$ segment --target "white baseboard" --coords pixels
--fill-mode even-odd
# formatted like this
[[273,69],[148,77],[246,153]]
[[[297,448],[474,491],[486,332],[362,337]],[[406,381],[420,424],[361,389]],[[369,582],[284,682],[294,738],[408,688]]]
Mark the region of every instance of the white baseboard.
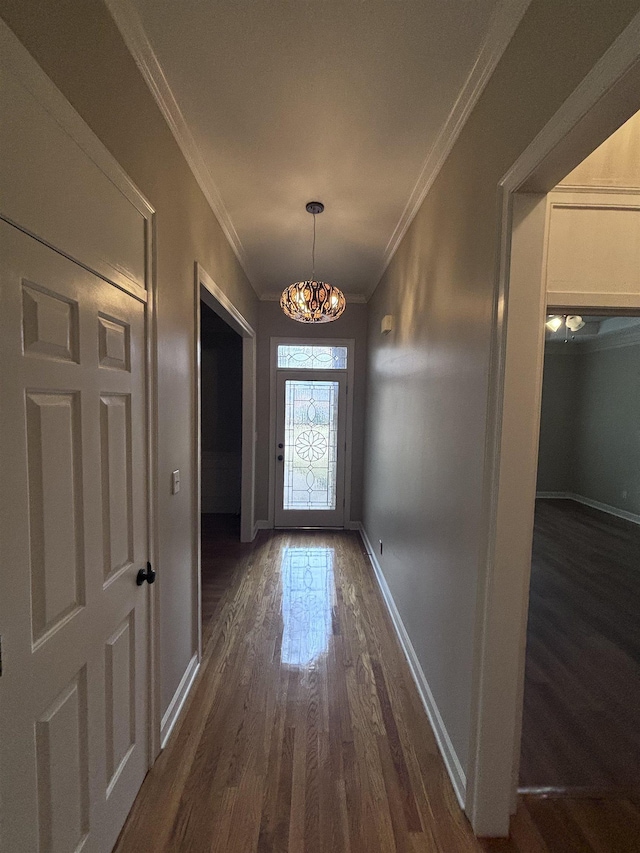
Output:
[[563,499],[572,500],[595,509],[631,522],[636,524],[640,524],[640,515],[573,493],[567,492],[536,492],[536,498],[542,498]]
[[[256,532],[263,529],[273,529],[274,525],[271,521],[267,520],[256,520],[254,527],[254,531]],[[360,530],[362,525],[361,521],[349,521],[344,524],[344,529],[353,530]]]
[[191,659],[184,673],[176,691],[161,721],[161,748],[164,748],[179,716],[199,669],[200,664],[197,653]]
[[433,730],[445,765],[461,808],[465,808],[466,786],[466,776],[452,743],[424,673],[391,593],[364,526],[360,524],[358,528],[374,571],[379,586],[402,648],[409,665],[414,681]]

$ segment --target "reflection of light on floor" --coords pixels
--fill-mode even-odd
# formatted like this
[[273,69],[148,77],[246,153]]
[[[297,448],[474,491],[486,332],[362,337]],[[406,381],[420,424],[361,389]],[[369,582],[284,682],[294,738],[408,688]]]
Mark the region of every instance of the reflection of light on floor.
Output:
[[332,624],[333,584],[333,548],[286,548],[283,553],[281,568],[283,594],[282,599],[282,609],[284,628],[281,653],[281,663],[305,668],[327,650]]

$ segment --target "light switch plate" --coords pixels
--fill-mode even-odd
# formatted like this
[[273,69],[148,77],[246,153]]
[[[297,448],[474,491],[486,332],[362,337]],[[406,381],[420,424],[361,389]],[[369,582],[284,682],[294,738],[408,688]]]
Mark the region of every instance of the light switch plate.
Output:
[[177,494],[180,490],[180,473],[179,469],[172,471],[171,480],[171,491],[173,495]]

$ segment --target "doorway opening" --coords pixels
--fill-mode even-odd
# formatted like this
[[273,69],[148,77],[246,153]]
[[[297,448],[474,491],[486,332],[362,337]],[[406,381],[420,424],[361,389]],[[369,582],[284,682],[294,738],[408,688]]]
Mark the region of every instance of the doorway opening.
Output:
[[200,383],[201,478],[201,617],[204,630],[215,614],[221,599],[233,580],[233,568],[235,560],[229,558],[240,542],[242,463],[242,337],[202,301],[200,319],[201,360]]
[[[518,808],[526,640],[535,502],[546,318],[551,308],[561,315],[618,316],[640,312],[640,265],[637,253],[640,237],[640,178],[623,187],[611,179],[609,156],[596,158],[593,183],[579,170],[613,134],[625,134],[625,126],[639,108],[640,56],[637,37],[640,15],[625,31],[503,177],[498,186],[502,205],[493,353],[486,454],[485,507],[487,525],[479,587],[474,702],[465,809],[478,836],[507,836],[510,817]],[[628,147],[628,163],[638,165],[638,148]]]
[[255,464],[255,405],[256,389],[255,346],[256,338],[254,329],[197,262],[195,268],[195,398],[194,425],[196,452],[194,462],[194,498],[198,521],[194,534],[194,548],[196,569],[194,607],[197,614],[199,658],[208,635],[206,628],[210,626],[222,599],[231,587],[239,555],[255,537],[254,508]]
[[640,381],[640,316],[591,315],[574,309],[569,317],[551,310],[546,325],[536,500],[529,601],[519,785],[521,793],[579,797],[625,798],[638,784],[640,713],[640,581],[637,558],[640,553]]

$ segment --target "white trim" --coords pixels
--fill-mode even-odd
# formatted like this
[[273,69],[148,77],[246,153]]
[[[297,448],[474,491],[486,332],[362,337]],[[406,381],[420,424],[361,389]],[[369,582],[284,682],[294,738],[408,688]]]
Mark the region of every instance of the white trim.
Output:
[[441,754],[455,793],[461,808],[464,810],[466,786],[465,773],[451,740],[425,675],[396,605],[365,528],[362,524],[355,523],[359,531],[385,604],[392,621],[396,634],[410,669],[412,676],[436,739]]
[[423,164],[420,173],[405,207],[385,248],[382,265],[368,296],[372,295],[458,138],[469,116],[476,104],[532,0],[501,0],[494,10],[488,30],[476,60],[449,114]]
[[562,183],[554,187],[553,193],[584,193],[598,195],[606,194],[625,195],[640,195],[640,187],[607,186],[597,185],[582,185],[578,184],[574,185]]
[[[351,518],[352,456],[353,430],[353,400],[355,381],[355,357],[356,341],[352,338],[305,338],[289,337],[270,337],[270,383],[269,390],[270,398],[269,421],[269,462],[268,523],[270,528],[275,528],[275,502],[276,480],[275,457],[277,401],[277,345],[296,344],[327,346],[346,346],[348,351],[347,366],[346,371],[334,371],[338,373],[347,373],[346,416],[346,428],[345,432],[346,444],[344,479],[344,505],[343,528]],[[317,371],[307,370],[310,376]]]
[[570,492],[548,492],[542,491],[536,493],[536,499],[550,499],[571,500],[597,510],[636,524],[640,524],[640,514],[636,514],[602,502],[595,500]]
[[557,291],[549,290],[547,294],[549,305],[553,305],[556,312],[579,313],[578,308],[582,314],[595,313],[600,313],[600,309],[618,309],[622,312],[640,310],[640,293],[603,293],[568,291]]
[[252,286],[256,290],[248,270],[246,253],[206,162],[190,130],[136,11],[128,0],[104,0],[125,42],[167,123],[200,188],[205,196],[229,243]]
[[[0,20],[0,62],[3,68],[13,75],[47,111],[98,168],[116,187],[145,220],[145,249],[147,261],[145,267],[146,294],[139,293],[140,287],[129,287],[117,282],[110,282],[145,302],[146,332],[145,336],[146,406],[147,426],[146,430],[148,475],[147,522],[148,527],[147,542],[148,559],[158,571],[157,486],[157,321],[156,228],[154,208],[93,131],[46,74],[4,21]],[[148,641],[148,726],[149,768],[160,751],[161,719],[159,621],[159,588],[162,582],[160,573],[159,583],[149,586]],[[91,269],[94,273],[104,278],[104,272]]]
[[189,663],[162,719],[161,728],[161,748],[164,749],[182,710],[198,672],[200,667],[200,662],[198,654],[194,654]]
[[[545,335],[541,334],[532,349],[526,333],[520,347],[514,346],[520,365],[516,365],[510,350],[507,358],[507,321],[522,330],[533,317],[523,317],[516,307],[524,302],[523,281],[510,289],[511,223],[516,192],[526,186],[548,192],[557,180],[598,144],[640,106],[637,102],[637,81],[640,74],[640,12],[619,36],[502,179],[499,185],[501,208],[488,407],[484,486],[484,507],[487,536],[480,562],[470,753],[467,794],[467,813],[478,836],[507,836],[510,812],[516,803],[523,688],[530,552],[525,558],[528,533],[523,518],[525,504],[535,498],[535,478],[529,495],[530,470],[535,472],[538,436],[535,417],[521,436],[508,432],[506,425],[522,402],[505,394],[507,368],[526,367],[527,379],[541,380]],[[522,450],[515,467],[526,472],[527,487],[514,492],[513,478],[508,479],[508,458],[501,458],[504,441],[510,442],[510,454],[519,441]],[[527,405],[532,407],[536,389],[527,390]],[[519,528],[515,535],[508,522],[517,517]],[[539,296],[543,305],[546,299],[541,278]],[[502,489],[503,478],[510,488]],[[609,307],[618,307],[614,300]]]
[[[196,262],[196,277],[201,285],[212,295],[224,312],[220,315],[241,337],[255,337],[255,332],[253,328],[224,292],[214,281],[202,266]],[[219,313],[217,308],[215,308],[216,313]]]

